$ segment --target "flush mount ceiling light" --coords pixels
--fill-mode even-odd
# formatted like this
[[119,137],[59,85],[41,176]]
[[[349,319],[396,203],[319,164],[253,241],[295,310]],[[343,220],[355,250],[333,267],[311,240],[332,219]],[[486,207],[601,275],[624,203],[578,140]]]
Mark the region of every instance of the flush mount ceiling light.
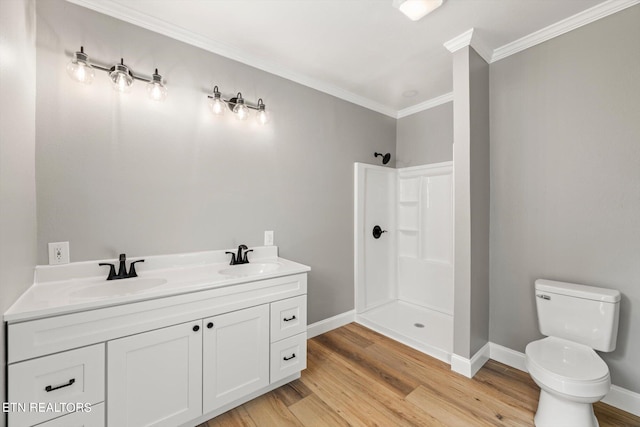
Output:
[[114,89],[120,92],[128,92],[135,79],[148,82],[147,89],[149,98],[156,101],[161,101],[165,99],[167,95],[167,91],[162,76],[158,74],[157,68],[151,78],[135,75],[124,63],[123,59],[118,63],[109,68],[90,62],[88,55],[84,53],[82,45],[80,51],[75,53],[73,59],[67,66],[67,71],[71,78],[82,83],[89,84],[93,81],[95,73],[94,68],[108,73]]
[[397,8],[410,19],[413,21],[417,21],[442,5],[445,0],[393,0],[393,6]]
[[225,106],[234,113],[238,120],[246,120],[250,114],[250,110],[257,110],[256,118],[257,124],[264,125],[269,122],[269,114],[266,110],[266,107],[261,97],[258,101],[256,106],[247,104],[242,96],[241,92],[238,92],[236,96],[229,99],[223,99],[217,85],[214,87],[212,94],[208,95],[210,110],[216,115],[220,115],[224,114]]

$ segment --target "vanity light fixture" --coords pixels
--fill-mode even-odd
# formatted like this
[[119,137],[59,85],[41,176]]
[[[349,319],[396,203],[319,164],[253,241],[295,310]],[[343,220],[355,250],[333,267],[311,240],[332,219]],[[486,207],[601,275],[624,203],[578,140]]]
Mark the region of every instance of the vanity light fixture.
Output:
[[163,83],[162,76],[158,74],[158,69],[155,69],[155,72],[152,76],[152,80],[147,83],[147,89],[150,99],[157,101],[164,101],[167,95],[167,90]]
[[250,114],[250,110],[257,110],[256,121],[261,125],[268,124],[270,116],[261,97],[255,106],[246,103],[240,91],[236,96],[229,99],[224,99],[217,86],[214,86],[212,94],[208,95],[210,108],[213,114],[218,115],[222,115],[226,107],[233,112],[238,120],[246,120]]
[[137,80],[148,82],[147,88],[150,99],[158,101],[164,100],[167,95],[167,90],[161,75],[159,75],[157,68],[150,79],[142,76],[136,75],[124,63],[123,59],[118,63],[109,68],[97,64],[91,63],[82,46],[81,45],[80,51],[75,53],[73,59],[67,66],[67,70],[71,78],[81,83],[90,84],[93,80],[95,74],[94,69],[96,69],[107,72],[113,85],[114,89],[120,92],[128,92],[134,81]]
[[109,72],[109,76],[112,82],[114,89],[122,93],[128,92],[130,87],[133,83],[133,75],[129,69],[126,65],[125,66],[122,58],[120,64],[116,64],[110,68]]
[[79,52],[75,52],[73,60],[67,65],[67,71],[70,77],[76,81],[82,83],[87,84],[91,84],[95,76],[95,72],[94,69],[88,60],[88,56],[84,52],[83,48],[82,46]]
[[397,8],[410,19],[413,21],[417,21],[442,5],[445,0],[393,0],[392,5]]

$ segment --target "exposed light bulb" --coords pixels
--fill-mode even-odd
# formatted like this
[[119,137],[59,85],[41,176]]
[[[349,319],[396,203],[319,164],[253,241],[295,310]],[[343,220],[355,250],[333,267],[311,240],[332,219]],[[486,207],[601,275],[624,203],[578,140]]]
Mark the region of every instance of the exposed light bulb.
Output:
[[112,81],[114,89],[122,93],[128,92],[133,82],[133,76],[127,66],[123,64],[123,60],[121,58],[121,63],[113,66],[110,70],[110,77]]
[[235,102],[236,104],[233,109],[233,111],[236,115],[237,120],[245,120],[248,118],[249,114],[249,108],[244,104],[244,100],[239,92],[237,98]]
[[225,106],[224,102],[221,98],[221,94],[219,91],[217,86],[215,86],[213,92],[212,96],[209,96],[209,105],[212,113],[216,115],[220,115],[224,114]]
[[152,80],[147,84],[147,88],[148,94],[150,99],[160,102],[165,100],[167,96],[167,90],[162,81],[162,76],[158,74],[157,68],[152,76]]
[[74,55],[74,59],[67,65],[67,71],[70,77],[74,80],[81,83],[87,84],[91,84],[93,80],[95,75],[95,71],[88,61],[88,56],[84,52],[82,46],[80,52],[76,52]]
[[256,120],[258,124],[263,125],[267,124],[269,122],[270,118],[269,114],[266,110],[266,107],[261,98],[258,101],[258,111],[256,116]]

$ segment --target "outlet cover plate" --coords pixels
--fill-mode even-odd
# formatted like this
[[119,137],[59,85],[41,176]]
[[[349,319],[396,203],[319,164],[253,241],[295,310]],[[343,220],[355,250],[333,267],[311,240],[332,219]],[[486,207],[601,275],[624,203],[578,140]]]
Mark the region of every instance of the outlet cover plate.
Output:
[[270,231],[265,231],[264,236],[264,245],[267,246],[273,246],[274,244],[274,231],[272,230],[268,230]]
[[48,244],[49,252],[49,265],[53,265],[68,264],[70,261],[69,242],[55,242]]

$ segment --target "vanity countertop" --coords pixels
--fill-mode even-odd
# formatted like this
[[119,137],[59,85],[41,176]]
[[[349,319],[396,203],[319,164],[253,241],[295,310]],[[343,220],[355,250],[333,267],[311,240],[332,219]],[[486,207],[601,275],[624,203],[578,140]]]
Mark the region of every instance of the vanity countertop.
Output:
[[133,257],[126,262],[145,259],[144,263],[135,264],[139,277],[134,278],[106,281],[108,268],[97,266],[101,262],[117,263],[117,260],[86,261],[56,266],[37,266],[34,283],[9,309],[4,315],[4,322],[13,323],[112,306],[236,285],[249,282],[302,273],[310,271],[310,267],[279,257],[276,246],[251,248],[255,251],[249,257],[250,263],[230,266],[225,251],[236,251],[232,249],[183,254],[142,257]]

